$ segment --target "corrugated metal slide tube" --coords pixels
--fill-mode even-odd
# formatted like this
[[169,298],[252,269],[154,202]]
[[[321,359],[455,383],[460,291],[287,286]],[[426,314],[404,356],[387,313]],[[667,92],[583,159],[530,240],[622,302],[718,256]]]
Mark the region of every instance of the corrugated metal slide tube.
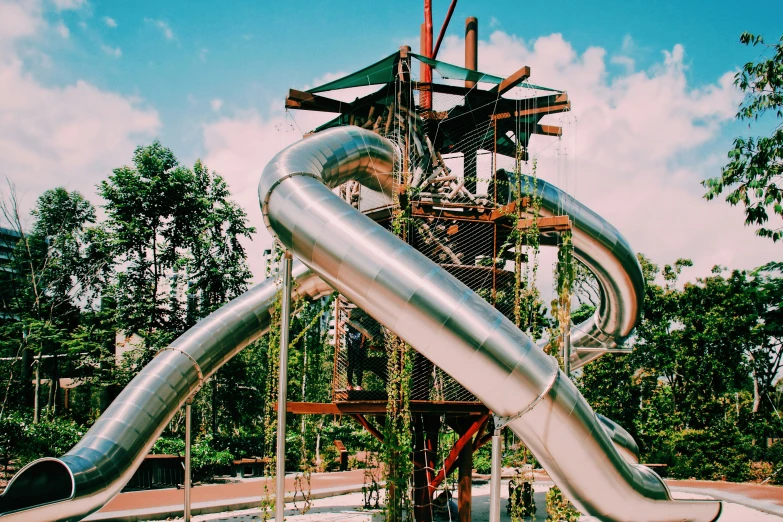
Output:
[[[48,522],[54,520],[78,520],[99,509],[118,493],[130,479],[162,431],[187,398],[197,391],[203,382],[238,352],[267,331],[270,323],[270,311],[279,289],[274,279],[268,279],[203,319],[156,356],[126,387],[76,446],[60,459],[40,459],[20,470],[0,498],[0,521],[5,522]],[[293,273],[297,281],[293,296],[319,297],[334,291],[301,263],[295,263]]]
[[[330,189],[351,178],[373,189],[390,188],[396,152],[392,143],[371,132],[354,127],[342,127],[312,135],[280,152],[266,167],[259,183],[259,197],[267,226],[272,233],[319,276],[457,380],[499,416],[508,418],[510,425],[576,506],[586,513],[605,521],[712,521],[720,514],[721,503],[710,501],[672,501],[665,483],[650,469],[629,463],[618,453],[594,412],[556,363],[498,311],[432,261],[333,194]],[[608,318],[604,325],[614,325],[617,311],[598,310]]]

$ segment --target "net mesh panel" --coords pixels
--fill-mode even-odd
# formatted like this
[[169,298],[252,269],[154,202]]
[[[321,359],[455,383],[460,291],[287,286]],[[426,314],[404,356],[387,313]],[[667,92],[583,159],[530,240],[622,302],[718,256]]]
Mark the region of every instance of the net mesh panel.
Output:
[[[517,158],[496,152],[497,129],[494,121],[485,117],[477,122],[463,95],[430,93],[431,109],[423,110],[419,105],[423,94],[419,90],[400,93],[400,83],[385,91],[376,93],[369,102],[338,118],[326,126],[350,124],[369,129],[394,141],[406,155],[408,171],[399,173],[398,182],[410,186],[411,201],[432,206],[427,217],[413,217],[407,225],[407,241],[430,259],[437,263],[512,320],[514,282],[513,249],[509,246],[510,225],[492,222],[473,222],[455,218],[450,210],[456,207],[493,208],[509,203],[511,197],[508,178],[499,179],[493,173],[500,168],[513,172]],[[335,303],[335,347],[333,397],[335,401],[382,401],[386,399],[386,342],[389,332],[342,295]],[[417,354],[414,364],[412,399],[439,402],[478,402],[476,398],[439,368]],[[386,227],[396,204],[391,197],[361,186],[354,181],[334,189],[341,197],[366,214],[387,210]],[[494,111],[493,100],[488,100],[475,109],[483,115]],[[410,110],[400,104],[407,93],[416,111]],[[447,128],[441,125],[450,115]],[[434,205],[445,205],[441,211]],[[513,141],[513,132],[506,138]]]
[[[352,110],[317,129],[350,124],[369,129],[393,141],[405,157],[396,172],[397,194],[405,194],[411,204],[426,208],[424,215],[414,214],[405,224],[404,240],[465,284],[510,319],[514,321],[515,257],[511,232],[512,220],[460,218],[460,210],[486,214],[487,209],[502,212],[505,205],[517,200],[519,185],[513,173],[520,171],[520,162],[526,158],[528,139],[541,116],[520,113],[553,103],[557,95],[542,96],[530,87],[515,89],[515,97],[527,96],[510,107],[509,101],[485,95],[469,99],[463,95],[401,90],[405,84],[396,82],[355,103]],[[331,312],[334,323],[333,401],[338,402],[363,401],[386,401],[387,361],[390,332],[344,296],[338,296]],[[456,520],[456,506],[450,492],[456,488],[454,477],[445,479],[435,489],[430,482],[444,469],[449,452],[459,437],[445,416],[413,414],[412,433],[418,449],[413,456],[415,469],[411,484],[417,512],[426,511],[445,520]],[[417,353],[414,360],[411,400],[440,403],[478,403],[478,399],[438,367]],[[334,190],[345,200],[389,229],[398,204],[397,199],[350,182]],[[499,103],[503,111],[520,112],[513,118],[497,119]],[[422,96],[430,96],[431,108],[421,109]],[[523,207],[520,217],[530,217]],[[478,444],[478,435],[469,444]]]

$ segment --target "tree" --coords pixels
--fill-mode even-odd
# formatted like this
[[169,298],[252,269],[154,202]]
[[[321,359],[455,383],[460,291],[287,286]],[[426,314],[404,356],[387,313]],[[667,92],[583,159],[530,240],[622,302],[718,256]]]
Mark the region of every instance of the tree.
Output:
[[[0,324],[0,345],[5,353],[20,363],[21,368],[17,375],[20,380],[13,390],[20,404],[28,404],[30,356],[35,353],[36,379],[34,399],[34,419],[38,421],[40,409],[39,395],[41,366],[49,374],[50,382],[47,406],[52,411],[56,408],[61,356],[67,354],[69,335],[80,323],[80,307],[92,303],[96,295],[95,281],[106,267],[90,255],[95,251],[91,244],[94,234],[91,226],[95,221],[95,209],[80,193],[58,188],[47,191],[40,196],[31,214],[35,220],[29,233],[23,226],[14,187],[9,182],[9,194],[0,202],[3,218],[12,228],[18,240],[5,273],[4,312],[5,321]],[[12,370],[8,377],[8,385],[3,405],[8,401],[14,374]]]
[[[705,198],[710,200],[728,190],[726,201],[733,206],[741,203],[745,206],[746,226],[758,226],[757,235],[777,241],[783,237],[783,226],[779,223],[783,215],[783,191],[780,187],[783,171],[783,36],[777,44],[766,44],[761,35],[754,35],[746,32],[741,35],[740,42],[745,45],[762,46],[766,48],[761,58],[756,61],[747,63],[735,77],[735,85],[746,95],[736,116],[737,120],[764,121],[774,117],[777,121],[769,135],[754,137],[737,137],[728,155],[730,162],[721,170],[721,175],[701,182],[707,189]],[[773,216],[772,225],[768,224]]]
[[245,289],[251,275],[245,262],[245,252],[239,241],[241,237],[249,237],[255,230],[248,226],[245,212],[232,201],[225,181],[199,161],[192,170],[179,164],[172,151],[156,141],[149,146],[136,148],[132,165],[115,169],[108,179],[99,185],[99,193],[105,200],[106,224],[115,264],[120,267],[113,290],[117,324],[129,335],[135,333],[144,339],[145,349],[141,351],[140,365],[148,362],[157,348],[165,346],[198,318],[204,316]]

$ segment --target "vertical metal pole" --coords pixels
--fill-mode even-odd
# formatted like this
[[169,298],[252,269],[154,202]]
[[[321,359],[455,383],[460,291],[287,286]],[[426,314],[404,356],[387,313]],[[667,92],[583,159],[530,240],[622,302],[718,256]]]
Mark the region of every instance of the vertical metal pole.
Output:
[[[470,16],[465,21],[465,69],[469,69],[472,71],[478,71],[478,19],[474,16]],[[476,86],[476,82],[468,80],[465,80],[465,87],[471,89]]]
[[291,281],[292,259],[290,251],[286,250],[283,259],[283,277],[281,323],[280,346],[280,356],[278,398],[277,443],[276,460],[275,518],[276,522],[284,521],[285,495],[285,441],[286,417],[288,353],[291,306]]
[[185,404],[185,456],[184,489],[184,522],[190,522],[191,518],[191,411],[192,399],[188,398]]
[[570,317],[566,326],[564,336],[564,343],[563,370],[566,375],[570,377],[570,373],[571,365],[570,361],[571,353],[571,330]]
[[501,490],[501,478],[502,452],[501,448],[502,440],[500,435],[502,429],[495,428],[492,439],[491,463],[490,506],[490,522],[500,522]]

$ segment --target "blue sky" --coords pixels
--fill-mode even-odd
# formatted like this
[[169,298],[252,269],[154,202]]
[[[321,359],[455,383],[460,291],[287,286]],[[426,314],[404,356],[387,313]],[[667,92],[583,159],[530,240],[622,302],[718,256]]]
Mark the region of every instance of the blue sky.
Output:
[[[0,172],[15,183],[28,208],[43,189],[62,184],[94,198],[94,185],[114,168],[128,162],[134,146],[158,138],[188,164],[200,157],[224,175],[256,226],[262,225],[252,194],[259,171],[275,151],[320,121],[310,115],[293,114],[296,126],[282,112],[286,89],[311,86],[319,79],[355,70],[396,50],[403,43],[417,47],[422,1],[374,2],[320,1],[259,2],[167,1],[100,2],[92,0],[0,0]],[[731,84],[732,73],[760,52],[738,44],[739,33],[748,30],[775,39],[780,37],[783,2],[766,0],[744,10],[735,2],[578,2],[538,3],[460,0],[439,58],[461,63],[464,19],[471,15],[479,17],[480,70],[506,75],[523,65],[532,65],[532,82],[569,90],[578,123],[580,179],[570,181],[584,201],[619,227],[635,247],[662,263],[689,256],[697,262],[693,274],[703,274],[715,263],[748,269],[778,256],[780,250],[742,227],[741,210],[702,201],[699,180],[719,172],[732,137],[747,127],[732,120],[739,98]],[[434,27],[437,35],[449,1],[434,0]],[[252,247],[254,269],[260,269],[256,255],[270,240],[262,231]]]
[[[160,112],[164,125],[159,136],[183,155],[198,153],[197,124],[211,116],[210,99],[228,100],[230,105],[243,108],[254,107],[266,115],[271,103],[281,104],[287,88],[311,85],[314,79],[335,71],[350,71],[393,51],[403,42],[414,46],[422,16],[422,2],[314,1],[271,2],[157,1],[138,0],[131,2],[90,2],[79,10],[48,10],[47,21],[64,23],[71,33],[67,43],[53,42],[47,50],[56,65],[46,70],[33,68],[38,76],[51,85],[64,85],[82,78],[102,88],[143,98]],[[783,2],[757,3],[753,13],[739,11],[737,2],[559,2],[555,4],[506,1],[487,2],[462,0],[457,6],[448,34],[461,34],[466,16],[477,15],[482,38],[500,29],[528,40],[559,32],[579,53],[594,45],[612,52],[619,51],[628,35],[635,41],[633,55],[641,69],[660,59],[660,51],[681,43],[686,51],[689,78],[695,85],[708,83],[759,54],[738,45],[738,34],[746,30],[774,36],[783,18]],[[448,0],[434,0],[434,24],[437,32],[448,8]],[[121,50],[118,58],[108,50]]]

